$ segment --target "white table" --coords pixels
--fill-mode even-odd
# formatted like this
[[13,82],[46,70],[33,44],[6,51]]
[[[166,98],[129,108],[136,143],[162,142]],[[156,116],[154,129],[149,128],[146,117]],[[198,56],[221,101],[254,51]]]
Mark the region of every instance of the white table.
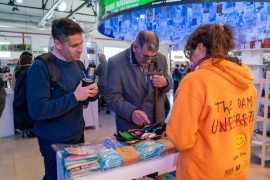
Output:
[[[88,179],[95,180],[129,180],[147,175],[153,173],[166,170],[170,170],[172,168],[176,166],[177,159],[178,155],[178,153],[174,153],[165,156],[156,158],[151,160],[141,162],[131,165],[123,167],[120,167],[114,168],[104,172],[100,172],[85,176],[77,178],[74,179],[78,180],[90,180]],[[63,171],[63,167],[61,163],[60,153],[58,153],[57,156],[57,168],[58,180],[70,180],[70,178],[64,178]]]
[[[14,135],[14,126],[13,109],[14,91],[13,92],[12,88],[5,88],[7,94],[6,99],[5,108],[2,115],[0,119],[0,137],[2,137]],[[86,127],[90,126],[94,126],[97,130],[99,127],[98,108],[98,100],[97,100],[93,102],[89,102],[88,108],[83,110],[84,119],[85,121]]]
[[99,123],[98,110],[98,100],[97,100],[93,102],[89,102],[87,109],[83,109],[83,114],[85,122],[85,126],[87,127],[92,126],[96,129],[100,128],[99,127]]
[[13,107],[14,91],[10,88],[5,88],[7,94],[6,99],[5,108],[2,115],[0,119],[0,137],[2,137],[14,135],[14,128],[13,111]]

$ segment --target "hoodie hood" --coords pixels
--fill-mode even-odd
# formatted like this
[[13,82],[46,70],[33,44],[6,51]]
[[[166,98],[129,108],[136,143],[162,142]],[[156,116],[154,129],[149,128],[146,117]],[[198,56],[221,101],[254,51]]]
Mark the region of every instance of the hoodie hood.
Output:
[[[252,76],[250,68],[243,62],[239,65],[235,63],[224,59],[211,58],[201,63],[200,68],[201,69],[209,69],[215,72],[233,84],[239,87],[243,88],[247,88],[254,84],[254,77]],[[216,62],[214,65],[213,62]]]

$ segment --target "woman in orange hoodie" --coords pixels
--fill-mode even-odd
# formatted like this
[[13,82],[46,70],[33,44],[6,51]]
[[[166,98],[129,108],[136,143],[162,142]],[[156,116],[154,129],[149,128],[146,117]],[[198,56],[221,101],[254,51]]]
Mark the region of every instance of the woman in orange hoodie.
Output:
[[253,132],[254,124],[254,114],[256,103],[256,89],[253,83],[254,79],[249,68],[243,61],[240,65],[225,59],[229,58],[227,53],[235,47],[233,40],[233,32],[230,26],[226,25],[205,24],[201,26],[192,33],[187,41],[184,51],[186,55],[194,64],[191,70],[195,70],[184,77],[179,86],[176,92],[176,97],[168,123],[167,128],[167,134],[170,139],[179,150],[177,166],[177,180],[220,180],[224,179],[233,180],[244,180],[248,178],[248,173],[250,162],[250,140]]

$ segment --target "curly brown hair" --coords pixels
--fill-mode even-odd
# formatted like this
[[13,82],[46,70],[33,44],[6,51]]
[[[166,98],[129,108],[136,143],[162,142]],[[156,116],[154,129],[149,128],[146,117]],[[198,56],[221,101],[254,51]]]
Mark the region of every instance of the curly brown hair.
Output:
[[224,58],[224,59],[228,57],[228,52],[235,48],[233,33],[233,32],[232,28],[228,25],[223,25],[224,29],[219,27],[221,26],[220,25],[214,24],[204,24],[197,28],[189,37],[184,48],[184,51],[186,58],[190,59],[191,56],[194,49],[196,49],[197,45],[201,42],[207,49],[208,56],[209,55],[213,58]]

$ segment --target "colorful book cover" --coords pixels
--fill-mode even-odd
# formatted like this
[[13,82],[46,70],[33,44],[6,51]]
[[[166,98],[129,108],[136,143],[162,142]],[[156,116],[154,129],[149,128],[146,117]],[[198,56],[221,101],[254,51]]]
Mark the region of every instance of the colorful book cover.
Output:
[[31,51],[31,44],[25,44],[25,50]]
[[1,45],[0,46],[0,50],[4,51],[7,50],[8,50],[8,44],[3,44]]
[[14,44],[9,44],[8,46],[8,50],[14,50]]
[[20,44],[14,44],[14,50],[20,50]]
[[20,44],[20,50],[26,50],[26,45],[24,44]]

